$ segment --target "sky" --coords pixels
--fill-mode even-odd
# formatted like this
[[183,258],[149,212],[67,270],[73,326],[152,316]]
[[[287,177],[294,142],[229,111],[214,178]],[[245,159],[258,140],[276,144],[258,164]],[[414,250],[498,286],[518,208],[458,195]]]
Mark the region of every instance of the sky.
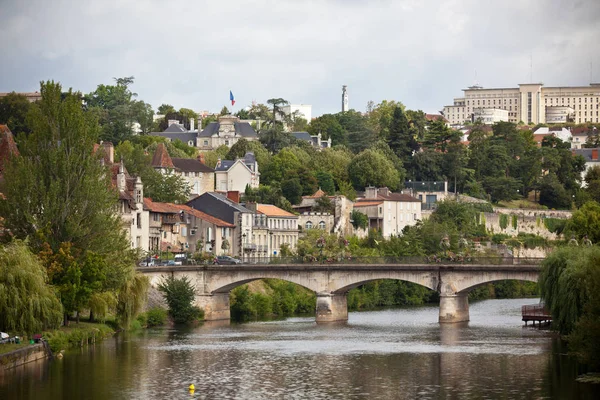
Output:
[[591,79],[600,83],[600,0],[451,0],[441,1],[419,0],[278,0],[233,1],[131,0],[68,1],[52,0],[0,0],[0,19],[3,23],[0,50],[4,55],[0,69],[0,92],[39,90],[39,81],[57,80],[63,85],[88,94],[99,84],[111,84],[116,77],[135,76],[132,92],[156,109],[160,104],[217,112],[226,104],[230,108],[229,91],[234,93],[236,101],[233,112],[248,106],[254,101],[265,103],[268,98],[283,98],[294,104],[311,104],[313,116],[341,111],[341,85],[348,85],[350,108],[365,112],[368,101],[397,100],[410,108],[435,113],[463,94],[461,90],[476,83],[486,87],[517,87],[518,83],[541,82],[548,86],[588,85]]

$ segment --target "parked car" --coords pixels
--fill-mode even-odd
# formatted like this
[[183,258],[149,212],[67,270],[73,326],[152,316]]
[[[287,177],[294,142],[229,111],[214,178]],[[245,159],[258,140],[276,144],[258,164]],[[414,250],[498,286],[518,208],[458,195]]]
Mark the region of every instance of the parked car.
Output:
[[146,267],[146,266],[149,267],[156,266],[156,263],[154,259],[147,259],[149,260],[144,260],[139,263],[139,266]]
[[236,265],[241,263],[242,262],[238,259],[228,256],[217,256],[215,259],[214,264],[223,265]]

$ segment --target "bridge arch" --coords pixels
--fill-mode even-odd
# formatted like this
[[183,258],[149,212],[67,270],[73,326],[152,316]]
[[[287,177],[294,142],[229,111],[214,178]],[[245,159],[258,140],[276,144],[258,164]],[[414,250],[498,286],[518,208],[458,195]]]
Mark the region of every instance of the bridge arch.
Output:
[[409,277],[403,276],[392,277],[388,276],[383,276],[379,277],[371,277],[367,279],[359,280],[345,286],[339,288],[332,291],[332,294],[338,295],[343,294],[347,294],[351,290],[355,288],[366,284],[374,281],[383,280],[395,280],[400,281],[407,282],[419,285],[431,290],[436,290],[437,286],[437,279],[433,277],[426,282],[421,279],[410,279]]
[[219,294],[228,293],[235,288],[254,281],[264,279],[275,279],[295,284],[316,293],[316,289],[307,286],[306,282],[299,282],[296,280],[283,278],[282,277],[258,276],[256,277],[248,278],[234,281],[212,290],[211,293]]
[[513,281],[532,282],[537,283],[538,279],[536,275],[535,277],[530,276],[525,276],[518,278],[519,277],[505,278],[490,280],[484,282],[478,283],[468,287],[462,288],[458,293],[468,293],[475,289],[488,284],[512,280]]

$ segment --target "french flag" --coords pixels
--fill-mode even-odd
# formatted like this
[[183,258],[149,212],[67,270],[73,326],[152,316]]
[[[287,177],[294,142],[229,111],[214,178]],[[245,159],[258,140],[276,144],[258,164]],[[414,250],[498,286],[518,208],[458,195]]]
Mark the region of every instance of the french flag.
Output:
[[233,106],[235,105],[235,101],[234,96],[231,90],[230,91],[230,97],[231,105]]

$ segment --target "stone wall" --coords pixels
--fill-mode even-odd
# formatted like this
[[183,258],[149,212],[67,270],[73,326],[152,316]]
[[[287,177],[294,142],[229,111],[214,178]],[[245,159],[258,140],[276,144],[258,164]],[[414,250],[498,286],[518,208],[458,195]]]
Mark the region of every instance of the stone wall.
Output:
[[47,358],[50,356],[47,352],[43,344],[39,343],[39,344],[32,345],[4,354],[0,355],[0,374],[2,374],[4,370],[10,369],[27,363]]
[[[533,234],[541,236],[549,240],[555,240],[559,237],[554,233],[550,232],[545,225],[542,216],[534,216],[503,213],[484,213],[486,229],[490,234],[506,234],[512,236],[516,236],[520,233]],[[500,220],[502,214],[507,215],[507,225],[504,229],[501,227]],[[516,230],[513,226],[513,215],[517,215],[517,221]]]

